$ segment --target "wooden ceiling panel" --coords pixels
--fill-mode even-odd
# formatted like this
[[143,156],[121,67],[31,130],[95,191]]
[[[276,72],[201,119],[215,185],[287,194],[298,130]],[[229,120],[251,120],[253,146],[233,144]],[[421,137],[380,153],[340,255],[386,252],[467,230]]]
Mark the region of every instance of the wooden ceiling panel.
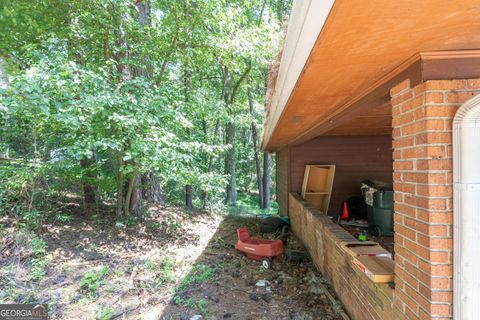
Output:
[[[267,150],[274,151],[288,144],[296,144],[321,134],[343,133],[347,134],[348,128],[355,128],[353,118],[346,121],[339,121],[345,110],[356,105],[356,101],[369,94],[384,81],[389,81],[386,77],[412,57],[426,51],[480,50],[480,6],[478,0],[422,0],[386,0],[382,1],[366,0],[336,0],[328,18],[314,46],[294,89],[277,122],[266,124],[274,128],[269,140],[264,142]],[[386,117],[378,115],[378,125],[369,122],[365,130],[374,133],[385,134]],[[365,110],[364,115],[375,111],[369,109],[378,105],[364,103],[360,108]],[[388,97],[383,89],[379,104],[383,104]],[[290,121],[296,117],[301,117],[301,121]],[[439,68],[430,68],[432,74]],[[350,126],[342,127],[350,122]],[[377,117],[373,116],[371,121]]]

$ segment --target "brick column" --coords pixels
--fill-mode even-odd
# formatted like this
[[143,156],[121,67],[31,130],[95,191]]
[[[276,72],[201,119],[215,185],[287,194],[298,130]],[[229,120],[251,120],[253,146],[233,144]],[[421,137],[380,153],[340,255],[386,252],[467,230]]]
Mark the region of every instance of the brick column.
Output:
[[453,236],[452,147],[452,120],[459,106],[464,102],[480,92],[480,80],[452,80],[428,81],[411,88],[407,79],[391,90],[394,161],[393,174],[395,197],[395,305],[410,319],[447,319],[452,317],[453,283]]

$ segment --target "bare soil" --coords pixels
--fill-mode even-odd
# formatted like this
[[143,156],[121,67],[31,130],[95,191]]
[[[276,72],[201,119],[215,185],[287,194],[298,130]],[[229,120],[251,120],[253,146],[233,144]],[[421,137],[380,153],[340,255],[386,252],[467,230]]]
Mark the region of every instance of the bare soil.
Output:
[[[342,306],[329,300],[325,291],[325,281],[310,262],[297,263],[280,260],[274,261],[272,269],[260,268],[260,262],[248,259],[234,248],[237,227],[246,226],[253,235],[259,235],[258,222],[254,216],[246,217],[213,215],[198,211],[187,211],[173,207],[150,207],[150,218],[132,226],[112,225],[109,219],[78,217],[69,222],[44,223],[38,234],[47,243],[48,247],[42,259],[48,259],[44,275],[38,280],[31,279],[33,253],[31,246],[32,236],[19,228],[15,220],[7,218],[0,220],[2,225],[0,243],[0,303],[45,303],[49,305],[51,319],[192,319],[239,319],[342,319],[339,313]],[[302,247],[293,236],[289,236],[286,247],[298,249]],[[264,280],[265,286],[257,286],[258,280]]]

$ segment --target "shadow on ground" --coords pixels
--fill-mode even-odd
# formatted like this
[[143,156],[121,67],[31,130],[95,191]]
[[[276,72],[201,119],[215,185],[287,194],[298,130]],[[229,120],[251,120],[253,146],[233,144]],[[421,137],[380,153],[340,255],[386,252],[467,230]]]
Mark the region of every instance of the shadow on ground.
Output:
[[[316,272],[312,263],[299,263],[287,262],[281,259],[274,261],[272,269],[267,270],[260,266],[260,262],[248,259],[241,253],[234,249],[234,245],[237,240],[236,231],[237,227],[248,227],[252,235],[259,235],[258,219],[250,217],[227,216],[221,223],[205,249],[195,262],[192,271],[182,279],[176,289],[178,293],[170,300],[158,318],[163,319],[197,319],[201,316],[208,319],[342,319],[336,311],[339,305],[333,306],[321,289],[317,286],[318,282],[325,283],[324,279]],[[286,243],[288,248],[301,249],[300,245],[294,236],[290,236]],[[266,280],[266,286],[257,286],[258,280]]]
[[[318,284],[324,282],[311,263],[294,263],[281,260],[274,261],[272,270],[261,269],[259,262],[248,259],[235,249],[237,227],[248,227],[252,235],[259,235],[259,221],[253,216],[246,217],[213,215],[198,211],[188,211],[173,207],[150,207],[148,220],[128,226],[117,226],[110,217],[104,220],[93,217],[74,216],[71,222],[45,223],[37,236],[27,233],[16,225],[15,219],[2,219],[0,243],[0,303],[48,303],[50,319],[102,319],[143,319],[148,320],[171,319],[243,319],[341,319],[337,312],[339,305],[332,305]],[[32,244],[40,239],[46,243],[45,252],[39,254],[32,251]],[[287,247],[300,249],[300,245],[292,235],[288,240]],[[257,286],[258,280],[265,280],[265,286]],[[34,270],[39,277],[32,280]]]

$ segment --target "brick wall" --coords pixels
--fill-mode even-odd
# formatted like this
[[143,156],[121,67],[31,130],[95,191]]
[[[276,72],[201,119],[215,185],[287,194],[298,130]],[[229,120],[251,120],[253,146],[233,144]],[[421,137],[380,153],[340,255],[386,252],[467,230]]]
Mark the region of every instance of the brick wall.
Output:
[[340,245],[342,241],[356,241],[353,236],[338,225],[333,223],[329,218],[313,207],[307,202],[303,201],[298,194],[290,194],[289,205],[289,213],[293,230],[306,246],[316,266],[329,281],[346,310],[354,320],[387,320],[391,319],[400,320],[406,319],[403,313],[394,303],[395,291],[390,284],[378,284],[373,282],[353,265],[352,258]]
[[452,145],[452,120],[459,106],[467,100],[480,92],[480,80],[454,80],[428,81],[411,88],[408,79],[391,89],[394,160],[395,218],[395,286],[395,304],[410,319],[447,319],[452,317],[453,283],[453,238]]
[[480,93],[480,79],[465,80],[430,80],[411,88],[408,79],[391,89],[393,140],[393,176],[395,195],[395,279],[394,288],[384,284],[374,284],[353,266],[351,259],[339,244],[344,240],[354,240],[351,235],[294,194],[290,194],[288,203],[292,229],[305,244],[316,265],[328,279],[350,315],[356,320],[379,319],[451,319],[453,311],[453,210],[452,171],[452,122],[457,109],[467,100]]

